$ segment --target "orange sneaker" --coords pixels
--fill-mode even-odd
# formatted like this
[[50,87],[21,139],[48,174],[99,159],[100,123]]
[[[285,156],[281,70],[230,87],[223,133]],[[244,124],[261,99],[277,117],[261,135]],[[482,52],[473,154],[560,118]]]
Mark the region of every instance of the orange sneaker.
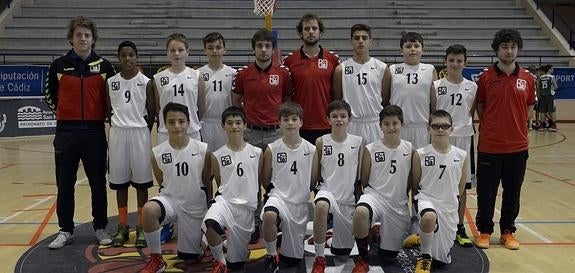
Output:
[[487,233],[480,233],[480,235],[479,236],[475,238],[475,245],[479,248],[484,249],[488,249],[490,246],[490,238],[491,234]]
[[420,246],[420,238],[419,234],[413,234],[404,239],[402,246],[404,248],[414,248]]
[[516,239],[512,232],[506,231],[502,234],[501,233],[500,242],[501,244],[505,246],[505,248],[512,250],[518,250],[520,246],[520,242]]
[[150,259],[147,264],[140,272],[143,273],[160,273],[164,271],[167,265],[165,261],[163,259],[161,254],[151,254]]
[[325,273],[326,261],[325,257],[320,256],[316,256],[318,257],[315,257],[315,261],[314,261],[311,273]]
[[430,273],[431,271],[432,258],[431,257],[429,254],[421,254],[417,259],[416,268],[415,273]]
[[353,269],[352,273],[365,273],[369,272],[370,268],[369,263],[365,260],[360,257],[358,257],[355,262],[355,265]]

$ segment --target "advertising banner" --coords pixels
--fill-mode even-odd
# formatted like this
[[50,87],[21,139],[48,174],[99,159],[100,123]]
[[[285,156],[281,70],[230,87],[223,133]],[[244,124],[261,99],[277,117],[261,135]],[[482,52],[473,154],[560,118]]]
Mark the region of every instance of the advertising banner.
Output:
[[46,135],[55,133],[56,121],[55,115],[49,108],[43,99],[10,99],[8,100],[0,100],[0,137],[26,136],[37,135]]
[[44,83],[48,69],[47,66],[17,65],[0,65],[0,97],[20,97],[43,96],[44,87]]

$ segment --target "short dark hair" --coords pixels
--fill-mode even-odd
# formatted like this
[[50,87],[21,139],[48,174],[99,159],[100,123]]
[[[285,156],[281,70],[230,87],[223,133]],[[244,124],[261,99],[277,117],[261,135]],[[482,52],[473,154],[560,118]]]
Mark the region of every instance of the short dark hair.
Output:
[[303,23],[306,22],[313,20],[317,20],[320,32],[321,33],[323,33],[325,29],[322,21],[318,15],[310,13],[305,13],[300,19],[297,25],[296,26],[297,32],[300,34],[302,34],[303,30]]
[[224,48],[225,48],[225,40],[222,34],[218,32],[212,32],[208,34],[202,39],[204,48],[205,48],[207,43],[211,43],[219,40],[221,41]]
[[262,28],[255,32],[251,40],[252,48],[253,49],[255,49],[255,46],[258,41],[268,41],[273,43],[271,44],[275,44],[275,38],[272,32],[264,28]]
[[403,45],[407,42],[419,42],[423,48],[424,42],[423,44],[423,39],[422,35],[416,32],[405,32],[407,33],[403,33],[400,40],[400,48],[403,48]]
[[351,108],[349,104],[345,101],[338,100],[334,100],[328,104],[327,112],[328,118],[333,110],[346,110],[347,113],[350,118],[352,114],[351,112]]
[[356,24],[351,27],[350,35],[352,39],[353,38],[354,32],[359,31],[366,31],[371,39],[371,30],[370,26],[369,26],[365,24]]
[[445,59],[447,59],[447,56],[450,54],[456,54],[454,55],[463,54],[464,56],[464,61],[468,60],[467,59],[467,51],[465,47],[463,45],[459,44],[453,44],[455,45],[450,45],[446,50]]
[[177,41],[182,42],[185,46],[186,50],[187,48],[188,50],[189,46],[187,39],[185,35],[180,33],[173,33],[167,37],[166,46],[167,49],[168,47],[170,42],[173,41]]
[[295,102],[288,101],[288,102],[283,103],[280,107],[278,114],[278,118],[280,119],[283,117],[288,117],[294,115],[298,116],[301,119],[303,119],[303,110],[300,104],[299,104]]
[[224,110],[221,116],[222,125],[224,125],[227,118],[230,117],[240,117],[245,124],[246,122],[246,118],[242,108],[235,106],[230,106]]
[[519,32],[515,29],[500,29],[494,36],[491,46],[494,51],[498,51],[500,44],[505,43],[513,43],[517,44],[518,48],[522,50],[523,44],[522,38]]
[[379,122],[381,123],[385,117],[398,117],[398,118],[402,124],[404,123],[403,112],[401,108],[399,106],[395,105],[387,105],[389,106],[385,106],[383,110],[379,113]]
[[129,47],[133,49],[137,57],[138,55],[138,51],[136,45],[131,41],[126,40],[126,41],[121,42],[118,47],[117,54],[120,55],[120,52],[123,47]]
[[447,111],[443,110],[436,110],[430,114],[429,123],[429,125],[431,125],[433,120],[437,118],[448,118],[450,124],[452,125],[453,123],[451,115]]
[[548,71],[554,67],[550,64],[548,64],[546,65],[541,66],[540,70],[544,73],[550,72]]
[[184,105],[179,103],[170,102],[166,104],[163,109],[163,114],[164,124],[166,121],[167,113],[170,112],[179,112],[184,113],[188,121],[190,121],[188,107]]
[[95,44],[98,38],[98,34],[96,26],[94,22],[88,18],[82,16],[78,16],[71,19],[68,25],[68,30],[67,37],[70,44],[71,45],[73,45],[71,41],[73,37],[75,29],[79,27],[83,27],[88,29],[91,31],[93,40],[92,49],[95,47]]

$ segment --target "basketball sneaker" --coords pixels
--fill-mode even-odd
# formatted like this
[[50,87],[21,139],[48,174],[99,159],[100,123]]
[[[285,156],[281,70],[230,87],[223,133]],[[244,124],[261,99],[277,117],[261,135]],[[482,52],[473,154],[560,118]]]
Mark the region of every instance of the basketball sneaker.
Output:
[[415,273],[430,273],[431,268],[432,260],[431,256],[428,254],[421,254],[417,259],[416,268]]
[[370,268],[369,263],[364,259],[360,257],[356,257],[358,258],[355,261],[355,265],[352,271],[352,273],[365,273],[369,272]]
[[120,224],[118,226],[117,232],[113,239],[112,240],[112,246],[115,247],[122,247],[126,241],[127,242],[129,239],[129,226]]
[[160,241],[162,245],[173,238],[174,231],[173,224],[167,224],[163,226],[162,227],[160,235]]
[[230,271],[227,268],[226,264],[224,264],[218,261],[215,261],[213,268],[211,272],[212,273],[227,273]]
[[518,250],[520,246],[520,244],[518,240],[515,237],[512,232],[511,232],[507,230],[501,234],[500,241],[500,243],[506,247],[507,249],[514,250]]
[[479,236],[475,238],[475,245],[479,248],[484,249],[488,249],[490,246],[490,235],[492,234],[486,233],[480,233],[480,235]]
[[457,234],[456,232],[456,237],[455,241],[461,246],[465,247],[469,247],[473,246],[473,242],[469,239],[466,233],[465,229],[458,229]]
[[325,273],[326,261],[325,257],[321,256],[316,256],[313,265],[311,273]]
[[166,269],[167,265],[165,261],[163,259],[161,254],[151,254],[148,262],[144,268],[139,272],[142,273],[160,273],[164,271]]
[[135,247],[138,248],[143,248],[147,247],[147,243],[145,237],[143,229],[141,226],[142,225],[137,225],[136,228],[136,236]]
[[266,273],[277,273],[279,269],[279,255],[275,254],[277,255],[267,255],[266,260],[264,265],[264,269]]
[[52,249],[58,249],[63,247],[68,244],[71,244],[74,240],[73,234],[69,232],[59,231],[59,232],[56,238],[49,244],[49,248]]
[[419,234],[413,234],[404,239],[402,246],[404,248],[414,248],[418,246],[420,246],[420,238]]
[[95,236],[97,240],[99,245],[106,246],[111,244],[112,243],[112,239],[110,235],[107,233],[105,229],[97,229],[95,232]]

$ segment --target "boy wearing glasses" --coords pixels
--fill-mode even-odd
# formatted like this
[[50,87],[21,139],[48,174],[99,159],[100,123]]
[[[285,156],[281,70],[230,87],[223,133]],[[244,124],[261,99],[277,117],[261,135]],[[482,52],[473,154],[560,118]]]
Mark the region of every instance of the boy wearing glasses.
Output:
[[453,132],[453,122],[450,114],[443,110],[437,110],[430,115],[429,128],[431,144],[416,150],[412,158],[412,188],[419,219],[420,233],[421,253],[417,260],[415,273],[426,273],[431,271],[432,258],[442,263],[448,264],[452,261],[449,253],[456,235],[456,226],[458,222],[458,216],[459,198],[465,189],[467,162],[467,152],[450,144],[450,136]]

